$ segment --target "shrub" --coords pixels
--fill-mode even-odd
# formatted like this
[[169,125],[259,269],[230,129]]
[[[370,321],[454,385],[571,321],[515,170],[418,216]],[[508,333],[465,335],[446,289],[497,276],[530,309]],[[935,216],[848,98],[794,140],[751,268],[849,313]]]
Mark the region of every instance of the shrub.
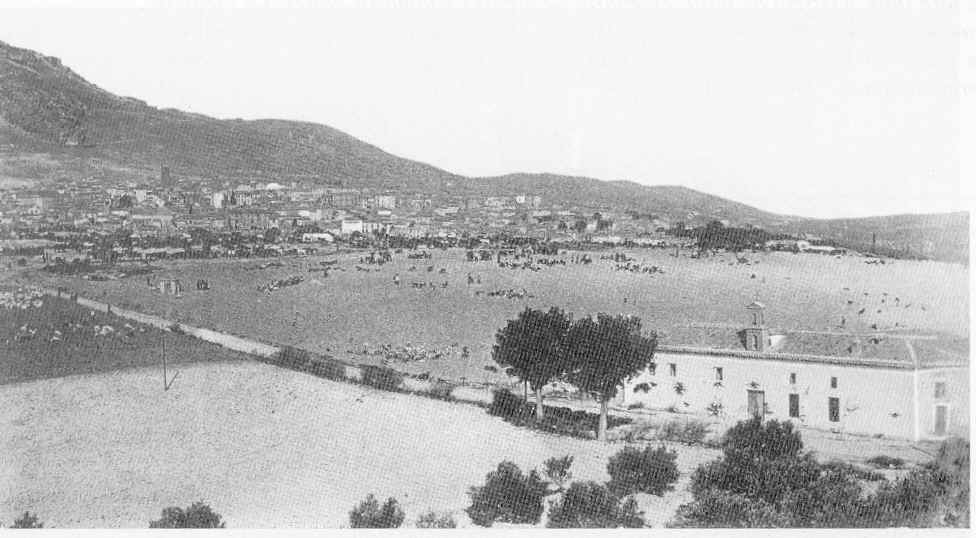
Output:
[[633,498],[622,503],[610,491],[607,487],[592,481],[573,483],[562,498],[553,503],[550,509],[547,528],[639,528],[644,526],[644,522]]
[[349,514],[351,528],[396,528],[401,525],[405,516],[397,500],[391,497],[381,506],[373,494],[369,494],[366,499],[353,508]]
[[453,401],[454,399],[452,393],[454,389],[454,385],[448,382],[438,381],[431,386],[428,392],[429,396],[436,399],[448,401]]
[[404,380],[401,374],[389,368],[370,365],[362,366],[362,380],[363,384],[379,389],[387,391],[397,391]]
[[885,455],[877,455],[865,461],[870,464],[880,468],[900,469],[904,466],[905,462],[902,458],[892,457]]
[[416,528],[456,528],[457,526],[456,522],[450,513],[439,515],[432,511],[428,511],[419,517],[416,523]]
[[161,519],[149,522],[149,528],[224,528],[225,524],[220,515],[214,512],[208,505],[201,502],[195,502],[185,510],[178,507],[169,507],[162,510]]
[[743,495],[714,489],[710,489],[697,493],[693,502],[680,506],[673,521],[668,525],[672,527],[733,528],[772,528],[789,526],[789,518],[778,512],[774,506],[761,500],[757,501]]
[[22,516],[14,520],[14,521],[10,528],[15,529],[36,529],[43,528],[43,523],[40,522],[38,517],[36,514],[32,514],[28,511],[25,511]]
[[505,461],[499,464],[496,470],[487,474],[484,486],[470,488],[471,505],[465,510],[474,524],[489,527],[495,522],[537,524],[543,511],[543,498],[546,493],[546,485],[535,470],[526,475],[512,462]]
[[649,446],[642,450],[632,447],[626,447],[609,459],[607,469],[611,479],[608,483],[608,487],[617,495],[623,495],[639,492],[649,493],[660,496],[673,487],[679,476],[676,464],[677,452],[668,450],[663,446],[654,449]]
[[715,401],[706,406],[706,410],[709,415],[717,417],[723,413],[724,407],[722,403]]
[[318,376],[335,381],[341,381],[346,380],[346,369],[345,365],[338,361],[328,358],[314,359],[313,366],[313,373]]
[[173,322],[175,323],[170,324],[168,328],[170,332],[177,334],[185,334],[185,331],[182,326],[178,323]]
[[[487,410],[490,414],[501,417],[511,424],[522,427],[526,427],[549,433],[572,436],[586,439],[593,438],[597,429],[599,415],[580,410],[574,410],[563,407],[545,407],[545,413],[542,419],[536,419],[534,405],[526,403],[518,396],[505,389],[499,389],[494,392],[492,402]],[[608,419],[608,427],[612,428],[624,424],[632,423],[630,418],[611,416]]]
[[627,409],[630,410],[641,409],[645,407],[644,403],[642,402],[636,402],[627,405]]
[[489,414],[505,418],[522,417],[526,410],[526,404],[523,399],[506,389],[498,389],[493,392],[492,402],[488,410]]
[[561,490],[566,482],[573,478],[570,469],[574,458],[570,454],[561,458],[552,457],[544,462],[544,472],[547,478]]
[[691,445],[694,444],[701,444],[708,432],[708,426],[702,422],[693,420],[683,421],[674,420],[665,423],[661,426],[658,432],[658,439],[679,442]]
[[651,389],[651,385],[645,381],[634,386],[633,391],[635,393],[639,392],[648,393]]
[[275,361],[279,364],[286,367],[298,369],[303,369],[312,365],[312,356],[308,351],[291,346],[284,346],[275,354]]

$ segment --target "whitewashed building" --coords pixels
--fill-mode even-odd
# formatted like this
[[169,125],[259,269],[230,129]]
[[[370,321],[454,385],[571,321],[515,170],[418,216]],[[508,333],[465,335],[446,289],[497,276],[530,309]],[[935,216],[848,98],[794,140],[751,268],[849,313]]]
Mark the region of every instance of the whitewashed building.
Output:
[[969,436],[969,396],[968,339],[885,333],[869,334],[805,331],[775,331],[766,326],[764,306],[756,301],[747,307],[749,321],[740,328],[712,325],[678,327],[661,334],[653,366],[624,385],[616,403],[738,419],[755,415],[796,422],[799,426],[848,433],[914,439],[937,439],[952,435]]

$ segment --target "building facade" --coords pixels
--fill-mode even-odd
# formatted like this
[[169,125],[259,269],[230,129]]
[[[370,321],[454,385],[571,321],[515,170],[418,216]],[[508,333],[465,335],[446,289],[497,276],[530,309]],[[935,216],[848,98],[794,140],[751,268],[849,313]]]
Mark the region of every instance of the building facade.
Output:
[[[798,426],[861,435],[878,435],[916,440],[944,438],[951,435],[969,436],[969,396],[968,357],[948,354],[945,350],[930,355],[925,352],[935,343],[928,339],[915,343],[910,339],[903,339],[873,356],[861,348],[840,346],[846,354],[819,354],[787,345],[790,334],[778,334],[765,326],[763,305],[754,303],[747,308],[751,322],[719,346],[675,344],[668,342],[658,346],[653,366],[626,383],[618,395],[617,404],[624,406],[639,404],[647,408],[739,419],[755,416],[795,422]],[[906,351],[903,356],[893,352],[902,346]]]

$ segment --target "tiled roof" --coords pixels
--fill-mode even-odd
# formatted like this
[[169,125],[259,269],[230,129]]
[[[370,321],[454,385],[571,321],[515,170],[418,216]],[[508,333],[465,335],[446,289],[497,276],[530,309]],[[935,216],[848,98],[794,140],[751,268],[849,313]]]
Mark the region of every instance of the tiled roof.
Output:
[[772,358],[793,356],[826,357],[854,362],[898,363],[908,367],[962,366],[968,365],[969,349],[969,339],[939,335],[921,335],[879,332],[874,334],[769,329],[773,344],[763,353],[747,352],[742,328],[724,324],[701,324],[673,327],[659,331],[659,343],[667,348],[694,348],[712,350],[727,350],[738,354],[747,353],[752,356],[767,355]]

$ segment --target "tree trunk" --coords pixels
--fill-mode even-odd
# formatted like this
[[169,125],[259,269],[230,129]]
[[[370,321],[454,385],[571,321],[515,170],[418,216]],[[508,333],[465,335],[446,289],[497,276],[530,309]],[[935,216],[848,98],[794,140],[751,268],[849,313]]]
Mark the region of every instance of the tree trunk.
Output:
[[528,396],[528,385],[527,381],[523,381],[524,402],[527,404],[529,403]]
[[597,438],[598,440],[602,441],[606,440],[608,408],[608,402],[606,398],[601,398],[600,403],[600,411],[598,427]]
[[544,413],[542,391],[542,386],[536,389],[536,418],[540,420],[544,418]]

